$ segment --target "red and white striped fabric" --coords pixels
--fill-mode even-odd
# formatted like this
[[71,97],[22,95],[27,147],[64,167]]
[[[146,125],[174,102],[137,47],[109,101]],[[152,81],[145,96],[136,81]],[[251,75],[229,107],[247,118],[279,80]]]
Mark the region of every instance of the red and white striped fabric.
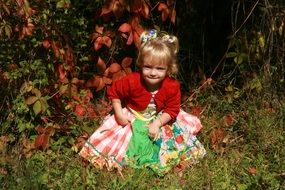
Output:
[[[118,162],[122,162],[126,152],[132,133],[131,124],[124,126],[118,125],[113,115],[108,115],[105,119],[102,124],[91,136],[87,141],[83,147],[79,154],[93,163],[94,162],[98,163],[94,159],[96,158],[100,159],[99,157],[105,158],[104,160],[111,158]],[[127,109],[124,109],[123,112],[126,117],[131,121],[135,119],[133,114]]]
[[196,135],[202,128],[203,127],[200,121],[196,116],[189,114],[186,112],[182,110],[181,109],[176,119],[176,121],[179,125],[183,126],[187,126],[191,134]]
[[[118,125],[113,115],[108,115],[103,122],[103,123],[90,137],[84,145],[79,154],[84,158],[88,160],[96,167],[103,168],[104,166],[109,170],[113,168],[121,169],[132,134],[132,128],[131,124],[124,126]],[[177,117],[177,122],[188,127],[189,132],[194,135],[198,133],[202,127],[199,119],[195,116],[191,115],[181,110]],[[124,115],[128,118],[128,120],[133,122],[135,120],[135,116],[132,112],[125,108],[123,110]]]

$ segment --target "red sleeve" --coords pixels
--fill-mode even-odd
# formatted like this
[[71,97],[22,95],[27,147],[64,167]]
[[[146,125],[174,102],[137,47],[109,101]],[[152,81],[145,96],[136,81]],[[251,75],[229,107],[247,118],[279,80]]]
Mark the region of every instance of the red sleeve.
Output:
[[175,81],[169,85],[169,91],[167,93],[168,95],[165,103],[165,107],[163,111],[164,112],[168,113],[171,116],[172,120],[175,120],[177,116],[180,111],[180,104],[181,98],[180,85],[178,81]]
[[130,94],[130,84],[129,79],[130,81],[130,76],[125,76],[127,77],[124,77],[115,81],[113,81],[112,85],[107,90],[107,94],[110,100],[115,99],[122,99],[128,97]]

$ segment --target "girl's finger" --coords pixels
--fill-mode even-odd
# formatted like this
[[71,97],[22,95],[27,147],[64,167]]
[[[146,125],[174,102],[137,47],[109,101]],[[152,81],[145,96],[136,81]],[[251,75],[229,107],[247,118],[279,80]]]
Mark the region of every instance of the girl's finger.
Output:
[[159,134],[157,133],[154,138],[153,140],[155,141],[158,140],[159,136]]

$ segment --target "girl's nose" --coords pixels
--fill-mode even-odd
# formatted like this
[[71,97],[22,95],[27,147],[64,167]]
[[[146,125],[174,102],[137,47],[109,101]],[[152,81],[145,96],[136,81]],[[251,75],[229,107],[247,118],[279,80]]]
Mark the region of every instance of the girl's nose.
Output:
[[151,69],[150,74],[151,76],[155,76],[156,74],[156,70],[155,69]]

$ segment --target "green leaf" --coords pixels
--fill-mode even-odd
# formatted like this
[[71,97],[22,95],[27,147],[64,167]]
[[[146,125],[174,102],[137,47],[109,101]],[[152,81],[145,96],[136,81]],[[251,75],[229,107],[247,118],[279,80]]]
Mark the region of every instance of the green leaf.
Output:
[[234,91],[234,87],[231,85],[229,85],[224,89],[228,92],[233,92]]
[[5,28],[5,32],[9,39],[11,37],[12,31],[11,26],[7,24],[6,26],[5,24],[4,30]]
[[68,88],[68,84],[64,85],[62,85],[59,90],[59,92],[61,95],[65,93],[66,92]]
[[229,52],[226,54],[226,58],[230,58],[238,56],[237,55],[237,53],[235,52]]
[[37,96],[39,99],[41,97],[41,93],[40,90],[36,89],[38,88],[33,88],[31,92]]
[[62,0],[58,2],[57,1],[56,8],[63,8],[65,3],[65,2],[66,1]]
[[238,56],[234,58],[234,62],[237,64],[241,64],[244,60],[244,56],[241,55],[243,54],[239,54]]
[[248,189],[248,185],[246,184],[238,184],[237,187],[238,190],[247,190]]
[[48,107],[48,104],[46,98],[43,97],[39,99],[41,104],[41,110],[43,114],[47,109]]
[[36,102],[38,99],[36,96],[31,96],[29,97],[25,100],[25,103],[28,105],[30,105]]
[[70,0],[61,0],[57,2],[56,7],[57,8],[64,8],[69,7],[70,3]]
[[259,45],[262,49],[264,48],[265,44],[265,40],[263,36],[261,34],[258,39]]
[[33,110],[36,115],[40,113],[42,109],[41,103],[38,99],[33,106]]

